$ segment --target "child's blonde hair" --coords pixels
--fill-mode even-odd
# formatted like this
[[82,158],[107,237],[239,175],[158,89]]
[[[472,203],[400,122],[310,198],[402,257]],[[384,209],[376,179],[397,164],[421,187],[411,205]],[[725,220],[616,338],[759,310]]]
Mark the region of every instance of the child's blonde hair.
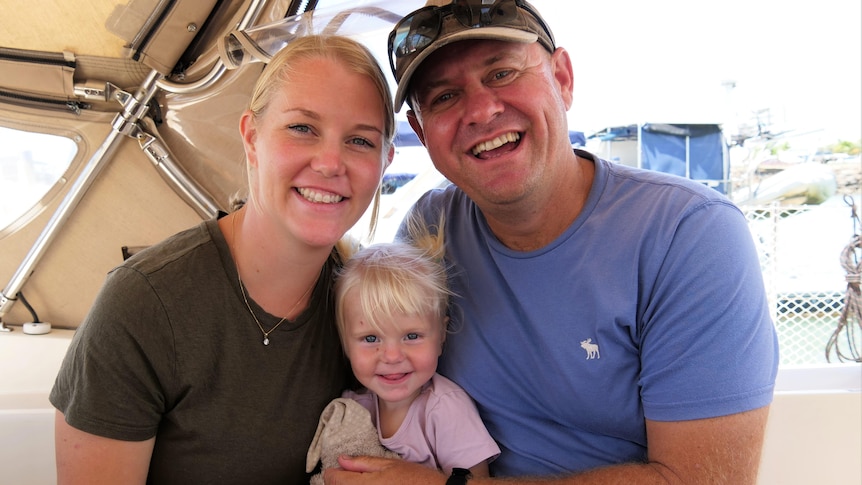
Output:
[[359,250],[351,255],[343,255],[346,261],[338,273],[335,286],[336,320],[343,347],[345,342],[346,326],[344,303],[350,291],[357,291],[362,313],[371,327],[381,332],[380,321],[399,314],[412,315],[428,315],[440,322],[441,330],[445,338],[450,297],[454,295],[449,288],[447,278],[447,268],[444,262],[443,223],[442,217],[434,233],[411,218],[409,227],[412,242],[377,243]]

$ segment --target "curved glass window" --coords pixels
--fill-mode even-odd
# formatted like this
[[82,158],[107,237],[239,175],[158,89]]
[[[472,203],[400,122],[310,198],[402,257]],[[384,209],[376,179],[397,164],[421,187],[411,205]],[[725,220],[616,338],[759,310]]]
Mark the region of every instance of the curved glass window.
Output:
[[72,140],[63,136],[23,131],[0,126],[0,144],[3,148],[0,154],[0,227],[1,231],[37,206],[62,178],[77,154],[77,144]]

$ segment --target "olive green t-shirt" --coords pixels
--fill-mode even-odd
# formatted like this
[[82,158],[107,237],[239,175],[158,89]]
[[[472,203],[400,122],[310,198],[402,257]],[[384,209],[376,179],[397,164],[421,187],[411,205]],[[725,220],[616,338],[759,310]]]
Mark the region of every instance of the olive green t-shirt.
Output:
[[[270,344],[264,347],[262,334],[242,300],[233,258],[214,218],[137,254],[109,274],[89,314],[76,332],[49,399],[64,414],[68,424],[89,433],[120,440],[138,441],[156,437],[148,482],[160,484],[280,484],[307,483],[306,454],[323,408],[348,385],[350,373],[337,337],[331,292],[333,262],[325,265],[308,309],[294,321],[286,321],[269,335]],[[280,318],[270,315],[249,298],[249,303],[265,330],[275,325]]]

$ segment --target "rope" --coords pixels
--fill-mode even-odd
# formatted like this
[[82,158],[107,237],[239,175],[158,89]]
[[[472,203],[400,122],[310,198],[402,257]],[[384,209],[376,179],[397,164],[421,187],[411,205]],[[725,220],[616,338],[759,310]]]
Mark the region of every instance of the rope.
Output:
[[[829,339],[826,348],[826,360],[830,363],[830,355],[834,349],[839,362],[849,361],[862,362],[862,320],[862,296],[859,291],[862,284],[862,263],[856,251],[862,249],[862,237],[857,233],[852,237],[850,242],[841,252],[841,264],[846,274],[847,288],[844,300],[844,305],[836,328]],[[854,222],[854,232],[856,232],[856,224],[859,220],[854,204],[848,203],[852,209],[852,215]],[[847,355],[843,352],[839,343],[843,333],[846,340]]]

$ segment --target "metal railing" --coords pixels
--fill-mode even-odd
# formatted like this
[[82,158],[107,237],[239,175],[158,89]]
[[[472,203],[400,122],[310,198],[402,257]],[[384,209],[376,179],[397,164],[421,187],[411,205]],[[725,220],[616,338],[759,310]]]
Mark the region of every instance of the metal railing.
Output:
[[[779,341],[782,365],[819,364],[837,361],[834,354],[827,361],[826,348],[830,337],[837,328],[844,301],[847,283],[840,262],[841,252],[852,239],[854,229],[850,210],[846,205],[782,206],[774,204],[769,206],[754,206],[742,208],[747,217],[758,252]],[[838,345],[847,345],[846,340]]]

